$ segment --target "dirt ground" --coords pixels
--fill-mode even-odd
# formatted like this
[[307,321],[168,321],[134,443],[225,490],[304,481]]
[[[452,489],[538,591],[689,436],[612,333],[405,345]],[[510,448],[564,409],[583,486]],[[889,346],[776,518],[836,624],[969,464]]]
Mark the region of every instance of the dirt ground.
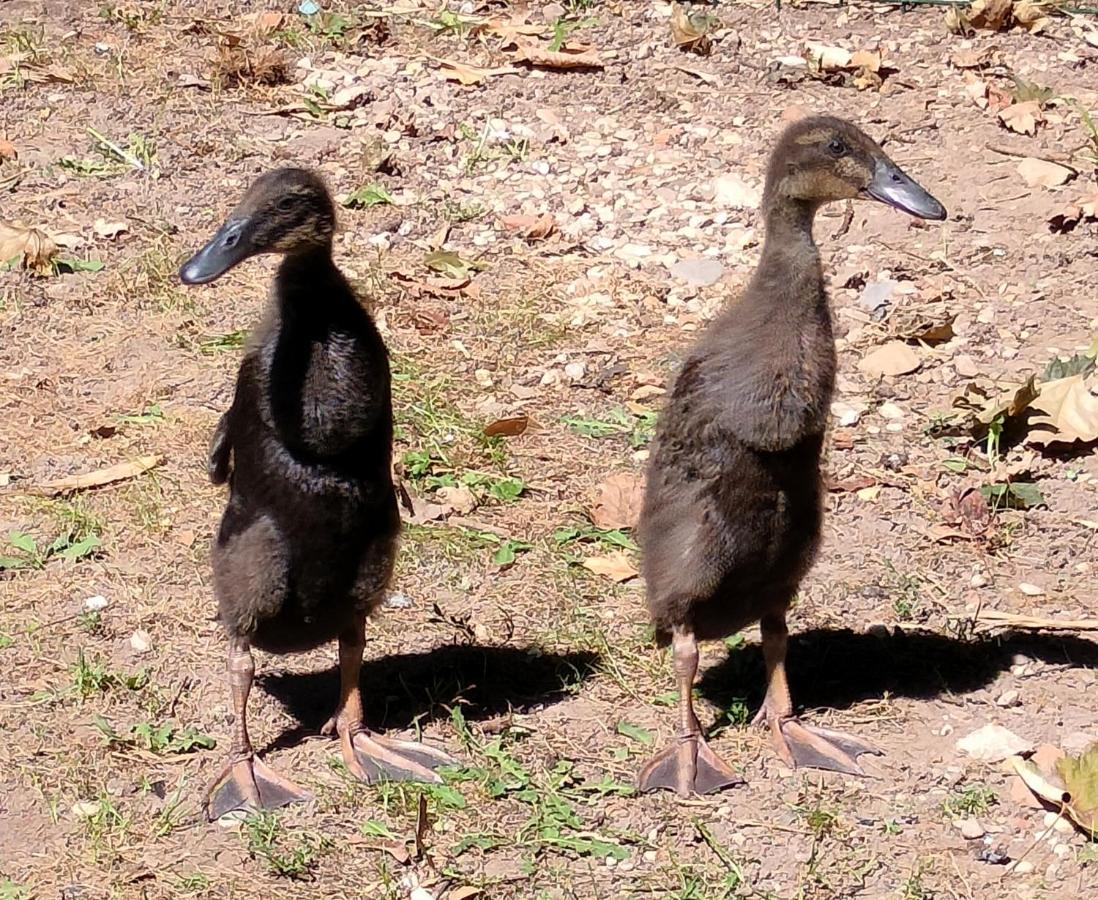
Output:
[[[0,216],[60,236],[61,272],[0,271],[0,557],[0,889],[0,897],[716,897],[1075,898],[1094,895],[1098,846],[1013,791],[1003,765],[972,759],[955,742],[988,722],[1076,754],[1098,737],[1098,644],[1084,632],[995,629],[988,612],[1075,621],[1095,614],[1098,461],[1082,442],[1049,453],[1006,429],[999,441],[951,435],[946,414],[969,383],[1015,382],[1089,346],[1098,330],[1098,221],[1069,207],[1095,192],[1098,101],[1098,18],[1054,15],[1043,29],[951,34],[941,6],[719,3],[708,57],[672,45],[669,3],[641,1],[329,3],[309,18],[287,3],[0,1]],[[809,720],[857,732],[882,748],[862,779],[785,767],[751,719],[764,687],[757,632],[704,648],[699,694],[714,748],[744,774],[748,786],[704,799],[632,794],[637,767],[675,733],[668,657],[653,646],[627,526],[591,503],[606,478],[641,474],[654,419],[683,348],[749,277],[762,239],[757,205],[768,149],[784,122],[808,110],[852,118],[949,208],[948,221],[927,226],[874,203],[825,209],[816,226],[832,296],[840,359],[824,549],[790,617],[792,694]],[[257,173],[287,162],[316,167],[344,199],[335,256],[373,309],[392,351],[399,462],[421,514],[407,526],[393,595],[369,629],[363,683],[372,727],[424,735],[461,759],[441,788],[353,784],[318,729],[336,701],[335,647],[285,659],[260,655],[250,725],[267,762],[315,792],[315,801],[249,820],[206,824],[198,804],[228,745],[231,717],[209,580],[208,543],[225,496],[205,480],[205,443],[230,396],[245,334],[260,318],[274,260],[254,259],[211,287],[184,289],[175,274]],[[880,71],[813,71],[793,63],[809,42],[884,55]],[[44,482],[150,456],[155,467],[102,488],[43,496]],[[561,70],[522,63],[511,39],[596,53],[601,66]],[[1032,508],[989,508],[975,488],[1012,481],[1041,491]],[[1019,168],[1025,157],[1070,166],[1066,185],[1029,185]],[[996,110],[1034,98],[1035,121],[1010,127]],[[488,424],[523,415],[523,434],[485,438]],[[538,28],[485,27],[515,15]]]

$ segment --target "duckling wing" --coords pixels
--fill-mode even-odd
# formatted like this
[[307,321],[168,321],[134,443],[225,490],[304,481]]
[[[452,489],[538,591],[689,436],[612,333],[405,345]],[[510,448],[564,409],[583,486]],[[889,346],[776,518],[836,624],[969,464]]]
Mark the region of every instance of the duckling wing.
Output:
[[229,436],[229,419],[230,413],[226,412],[221,417],[209,443],[207,465],[208,474],[211,482],[218,485],[226,483],[231,471],[231,454],[232,448]]

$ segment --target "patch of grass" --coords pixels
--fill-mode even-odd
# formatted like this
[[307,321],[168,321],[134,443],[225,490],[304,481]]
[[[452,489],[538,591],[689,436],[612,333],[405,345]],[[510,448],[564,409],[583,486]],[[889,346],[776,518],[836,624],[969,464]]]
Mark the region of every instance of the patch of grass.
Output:
[[179,876],[174,880],[174,885],[177,890],[188,893],[200,894],[208,891],[211,887],[211,879],[204,873],[197,871],[185,875]]
[[838,811],[826,805],[824,798],[818,797],[810,803],[800,802],[792,808],[804,821],[806,826],[818,842],[839,830],[841,821]]
[[227,333],[210,337],[200,341],[197,346],[199,352],[204,355],[214,355],[237,350],[243,347],[249,333],[247,329],[238,329]]
[[479,18],[461,15],[447,8],[441,8],[426,24],[437,33],[461,36],[467,33],[470,28],[480,22]]
[[986,784],[976,783],[955,788],[951,794],[942,802],[942,811],[951,818],[971,817],[983,815],[989,812],[992,807],[998,805],[998,798],[995,790]]
[[607,548],[614,548],[635,551],[639,550],[638,544],[622,529],[605,529],[592,526],[582,526],[570,527],[566,526],[555,529],[553,533],[553,539],[559,547],[564,547],[572,543],[592,543],[599,544]]
[[98,809],[84,819],[86,834],[91,846],[93,857],[97,860],[107,853],[113,854],[127,839],[133,828],[133,820],[114,799],[105,792],[98,797]]
[[886,574],[879,580],[879,586],[892,600],[893,612],[901,622],[921,622],[926,620],[927,614],[924,601],[922,581],[916,575],[901,573],[890,560],[885,560]]
[[0,881],[0,900],[31,900],[32,895],[30,889],[6,878]]
[[192,315],[198,312],[196,302],[197,292],[185,290],[178,278],[178,255],[169,242],[167,236],[163,234],[148,242],[139,255],[112,269],[115,274],[114,288],[118,295],[141,309],[150,308],[162,314],[181,313]]
[[465,741],[475,747],[477,757],[484,761],[484,765],[459,768],[446,772],[452,780],[477,782],[490,798],[516,801],[526,807],[528,818],[510,837],[488,833],[469,834],[453,848],[457,855],[475,847],[485,850],[501,845],[530,849],[534,852],[552,850],[585,856],[627,858],[628,850],[611,837],[594,831],[577,810],[577,806],[592,805],[609,794],[628,796],[635,792],[631,785],[619,784],[608,778],[592,785],[576,776],[571,761],[560,760],[546,773],[532,773],[513,756],[504,737],[495,737],[486,742],[478,742],[469,732],[459,709],[455,708],[453,715],[454,724]]
[[450,198],[445,198],[442,202],[442,213],[444,218],[451,223],[458,224],[476,220],[484,216],[487,212],[487,207],[478,201],[456,201]]
[[82,648],[77,650],[77,658],[70,668],[70,673],[73,690],[82,698],[101,693],[116,688],[123,688],[133,691],[139,691],[147,685],[149,680],[147,671],[143,668],[128,674],[113,673],[100,657],[86,657]]
[[329,844],[324,837],[301,831],[285,832],[277,814],[267,811],[263,811],[247,817],[244,824],[244,833],[248,849],[253,857],[263,861],[271,874],[292,879],[301,879],[308,875],[316,868],[320,856]]
[[636,415],[621,407],[610,411],[601,418],[580,415],[566,416],[561,420],[570,430],[577,434],[596,439],[604,439],[617,436],[626,436],[632,449],[637,449],[649,443],[654,435],[658,413],[649,411]]
[[383,186],[376,184],[371,184],[360,187],[346,197],[342,202],[343,207],[354,209],[361,209],[379,205],[390,205],[394,203],[394,198]]
[[169,722],[154,724],[150,722],[142,722],[131,725],[125,733],[119,733],[107,719],[97,714],[93,720],[95,726],[105,738],[108,745],[113,747],[134,746],[158,755],[186,754],[200,749],[212,749],[217,745],[213,738],[190,726],[180,728]]
[[479,131],[467,123],[462,123],[459,127],[459,136],[467,145],[462,157],[462,164],[466,174],[471,175],[480,168],[494,162],[511,163],[525,161],[529,155],[529,141],[525,138],[516,138],[505,132],[494,132],[490,122],[486,121]]
[[157,424],[163,421],[165,417],[163,410],[159,403],[153,403],[146,405],[141,413],[116,415],[114,418],[117,423],[122,425],[133,424],[140,425]]
[[904,900],[931,900],[936,894],[923,884],[923,877],[926,871],[926,864],[920,861],[912,870],[908,877],[900,887],[900,897]]
[[0,556],[0,570],[43,569],[48,562],[55,559],[72,562],[94,555],[101,546],[101,540],[97,532],[99,528],[83,527],[75,522],[71,522],[47,545],[41,546],[33,535],[21,530],[11,530],[7,536],[7,553]]

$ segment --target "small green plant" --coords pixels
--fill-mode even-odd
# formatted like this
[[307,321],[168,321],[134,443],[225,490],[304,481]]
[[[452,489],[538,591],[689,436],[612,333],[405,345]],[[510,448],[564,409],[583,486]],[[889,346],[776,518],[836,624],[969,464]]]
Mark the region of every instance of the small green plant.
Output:
[[29,889],[9,879],[0,880],[0,900],[31,900],[32,896]]
[[369,208],[377,205],[390,205],[394,203],[394,198],[383,186],[376,184],[371,184],[360,187],[350,194],[341,202],[345,208],[357,209]]
[[573,542],[586,543],[597,543],[609,547],[635,551],[639,550],[638,545],[622,529],[604,529],[591,526],[581,527],[559,527],[553,533],[553,539],[560,546],[565,546]]
[[313,35],[334,44],[340,43],[346,35],[347,31],[356,24],[356,19],[352,16],[345,15],[337,12],[326,12],[320,11],[305,17],[307,27]]
[[477,201],[456,201],[446,197],[443,201],[443,215],[449,222],[457,224],[476,220],[484,216],[487,210],[483,204]]
[[119,733],[108,720],[98,714],[93,720],[95,726],[103,735],[109,746],[134,746],[159,755],[184,754],[200,749],[212,749],[217,745],[213,738],[190,726],[181,729],[169,722],[156,725],[146,722],[131,725],[125,734]]
[[994,806],[998,804],[998,798],[993,788],[981,783],[977,783],[956,788],[942,803],[942,811],[951,818],[970,817],[984,815]]
[[57,165],[63,170],[79,177],[103,177],[115,173],[117,168],[103,161],[85,158],[81,159],[71,156],[64,156],[58,160]]
[[1037,485],[1029,482],[1007,482],[982,485],[979,490],[994,512],[1005,508],[1012,509],[1028,509],[1046,504],[1042,493]]
[[116,422],[123,425],[131,424],[144,425],[159,423],[163,421],[165,417],[164,413],[159,403],[154,403],[145,406],[141,413],[131,414],[119,414],[114,417]]
[[198,347],[199,352],[205,355],[213,355],[239,349],[244,346],[249,331],[243,329],[239,329],[224,334],[208,338],[199,342]]
[[805,823],[816,839],[820,840],[834,832],[839,824],[839,815],[833,810],[824,807],[822,800],[818,800],[812,807],[798,807],[797,811],[803,816]]
[[566,416],[561,421],[574,432],[583,436],[599,439],[603,439],[620,435],[628,436],[630,446],[636,449],[648,444],[654,435],[657,418],[657,414],[652,410],[637,415],[620,408],[610,412],[603,418],[596,418],[581,416]]
[[105,263],[99,260],[66,256],[54,257],[52,264],[54,273],[58,275],[67,274],[76,274],[84,272],[95,273],[101,271],[105,268]]
[[431,28],[439,34],[449,34],[459,36],[463,35],[474,25],[481,21],[474,17],[464,16],[443,7],[427,24]]
[[256,858],[264,861],[272,874],[293,879],[303,878],[315,869],[321,852],[325,849],[326,842],[322,837],[299,831],[290,835],[284,834],[278,817],[272,812],[264,811],[249,816],[245,821],[244,832],[249,852]]
[[121,674],[111,672],[105,663],[98,657],[90,658],[85,656],[83,649],[78,649],[77,657],[70,670],[74,690],[82,697],[104,692],[113,688],[123,688],[133,691],[141,691],[149,682],[148,672],[143,668],[131,673]]
[[197,871],[178,877],[175,882],[175,886],[181,891],[198,894],[207,892],[211,886],[211,880],[206,874]]
[[41,569],[51,560],[56,559],[73,562],[92,555],[101,547],[101,540],[97,534],[87,534],[77,540],[73,532],[65,532],[61,534],[45,547],[40,547],[35,538],[26,532],[14,530],[7,535],[8,546],[19,555],[0,555],[0,570]]

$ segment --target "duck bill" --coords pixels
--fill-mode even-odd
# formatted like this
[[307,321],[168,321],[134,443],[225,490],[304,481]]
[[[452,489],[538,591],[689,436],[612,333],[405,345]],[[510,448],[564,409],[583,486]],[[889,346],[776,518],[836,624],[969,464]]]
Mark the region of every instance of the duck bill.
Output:
[[891,161],[887,160],[878,160],[873,178],[864,191],[869,197],[920,218],[935,220],[944,220],[947,212],[940,202]]
[[180,277],[183,283],[190,285],[205,284],[215,280],[252,254],[252,249],[250,221],[245,218],[227,220],[208,243],[188,260],[180,269]]

